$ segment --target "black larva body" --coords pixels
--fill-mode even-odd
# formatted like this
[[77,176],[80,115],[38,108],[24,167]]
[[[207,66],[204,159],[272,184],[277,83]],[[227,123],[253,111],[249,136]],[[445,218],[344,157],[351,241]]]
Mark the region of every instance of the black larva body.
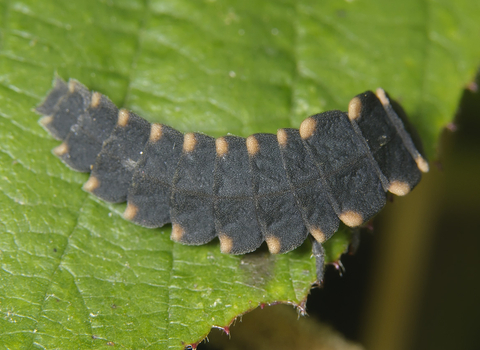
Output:
[[299,129],[281,129],[275,134],[255,134],[246,138],[227,136],[216,139],[200,133],[183,134],[165,125],[153,124],[124,109],[119,110],[109,99],[97,92],[93,93],[77,81],[56,79],[55,86],[36,111],[44,115],[40,122],[53,136],[65,141],[52,152],[73,169],[92,173],[83,188],[106,201],[128,203],[123,217],[140,225],[154,228],[172,222],[172,239],[180,243],[201,245],[219,236],[222,253],[241,254],[256,250],[265,240],[271,253],[283,253],[299,247],[310,233],[313,238],[313,252],[317,259],[317,280],[322,281],[324,263],[322,243],[337,231],[340,221],[351,227],[359,226],[378,212],[385,204],[387,191],[404,196],[420,181],[422,171],[428,171],[428,163],[418,150],[383,90],[379,89],[376,95],[370,91],[356,96],[350,103],[348,112],[330,111],[312,116],[303,121]]

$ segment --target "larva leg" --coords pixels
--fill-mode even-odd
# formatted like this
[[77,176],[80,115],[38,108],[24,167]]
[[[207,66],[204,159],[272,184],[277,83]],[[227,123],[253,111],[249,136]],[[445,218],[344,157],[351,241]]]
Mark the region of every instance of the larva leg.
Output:
[[355,254],[356,250],[357,251],[360,244],[360,228],[358,227],[354,228],[352,228],[351,234],[351,238],[350,243],[348,249],[348,253],[351,255]]
[[316,268],[317,282],[320,286],[323,283],[325,263],[325,254],[324,249],[321,243],[314,239],[312,239],[312,253],[316,260]]

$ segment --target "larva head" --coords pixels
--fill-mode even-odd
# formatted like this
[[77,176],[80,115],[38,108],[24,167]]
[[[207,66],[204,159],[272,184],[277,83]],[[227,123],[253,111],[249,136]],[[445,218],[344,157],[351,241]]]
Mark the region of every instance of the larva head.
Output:
[[400,123],[400,132],[405,145],[411,154],[415,161],[419,170],[422,172],[429,172],[429,167],[428,162],[424,154],[422,142],[416,130],[411,123],[401,105],[395,101],[390,99],[387,93],[381,88],[376,89],[376,95],[380,101],[388,115],[393,120],[397,119]]

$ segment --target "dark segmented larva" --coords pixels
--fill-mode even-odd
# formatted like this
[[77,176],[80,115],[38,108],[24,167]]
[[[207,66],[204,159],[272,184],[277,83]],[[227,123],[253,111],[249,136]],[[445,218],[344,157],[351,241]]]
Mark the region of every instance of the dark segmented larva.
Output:
[[256,250],[265,240],[271,253],[285,253],[301,245],[310,233],[313,238],[313,253],[317,259],[317,279],[322,282],[324,263],[322,244],[337,231],[340,221],[354,228],[373,217],[385,204],[387,191],[404,196],[420,181],[421,171],[428,172],[428,164],[416,146],[383,90],[369,91],[352,98],[347,113],[335,110],[312,116],[303,121],[299,129],[279,129],[277,134],[255,134],[248,137],[226,136],[216,139],[200,133],[183,134],[166,125],[150,123],[133,113],[116,107],[108,98],[97,92],[92,93],[76,80],[71,79],[68,84],[57,78],[53,89],[36,110],[45,116],[40,119],[41,125],[63,143],[52,152],[75,171],[92,172],[83,189],[109,202],[128,202],[123,217],[137,224],[154,228],[172,222],[172,240],[186,244],[201,245],[218,236],[222,253],[241,254]]

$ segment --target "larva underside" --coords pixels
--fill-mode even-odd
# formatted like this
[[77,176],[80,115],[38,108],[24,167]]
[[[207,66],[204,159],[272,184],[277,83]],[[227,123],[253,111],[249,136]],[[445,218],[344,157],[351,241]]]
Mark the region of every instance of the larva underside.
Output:
[[299,129],[279,129],[277,134],[255,134],[248,137],[225,136],[217,139],[198,133],[183,134],[166,125],[150,123],[133,113],[116,107],[108,98],[97,92],[92,93],[75,79],[67,83],[57,77],[53,89],[36,110],[44,115],[40,120],[41,125],[63,143],[52,152],[74,170],[92,173],[83,188],[108,202],[127,202],[124,218],[146,227],[159,227],[172,222],[172,240],[186,244],[201,245],[219,236],[221,252],[241,255],[256,250],[265,240],[271,253],[285,253],[301,245],[310,233],[313,238],[313,253],[317,259],[317,280],[322,282],[324,261],[322,244],[336,232],[340,221],[351,227],[359,226],[380,211],[385,204],[387,191],[404,196],[420,181],[421,171],[428,172],[428,165],[381,88],[374,94],[369,91],[352,98],[347,113],[335,110],[311,116],[302,122]]

